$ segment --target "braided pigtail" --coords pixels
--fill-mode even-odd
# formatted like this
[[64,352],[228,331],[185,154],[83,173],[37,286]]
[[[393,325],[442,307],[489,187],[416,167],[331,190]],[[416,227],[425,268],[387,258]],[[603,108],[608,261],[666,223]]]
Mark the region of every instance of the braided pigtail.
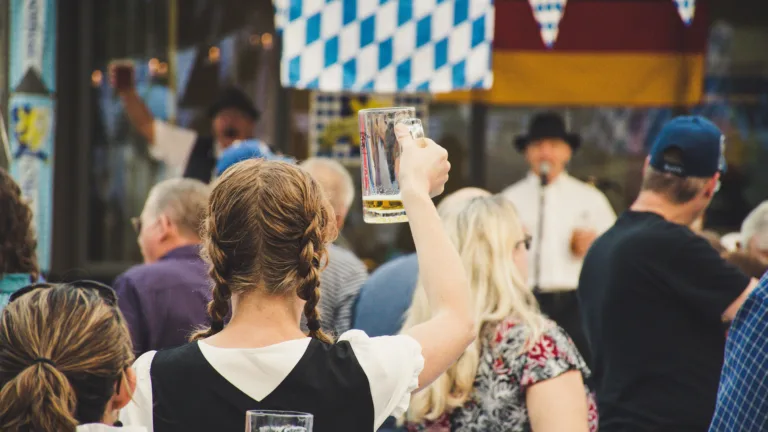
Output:
[[317,307],[320,299],[320,263],[326,250],[322,240],[321,215],[316,214],[302,235],[299,259],[298,273],[301,280],[297,291],[298,297],[305,301],[304,312],[310,336],[326,343],[332,343],[331,338],[322,331],[320,317]]
[[231,291],[229,287],[228,280],[232,275],[228,265],[228,261],[224,252],[218,245],[218,236],[215,224],[212,217],[209,217],[206,225],[208,233],[202,254],[209,264],[209,275],[214,284],[212,290],[212,299],[208,304],[207,308],[208,314],[211,319],[211,323],[210,327],[200,329],[192,334],[189,341],[195,341],[212,336],[223,330],[224,326],[224,321],[229,312],[230,307]]

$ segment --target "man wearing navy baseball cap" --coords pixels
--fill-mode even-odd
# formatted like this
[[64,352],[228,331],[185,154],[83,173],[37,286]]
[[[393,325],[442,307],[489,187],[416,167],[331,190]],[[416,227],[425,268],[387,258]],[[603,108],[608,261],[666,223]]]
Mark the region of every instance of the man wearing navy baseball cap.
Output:
[[601,432],[624,431],[706,431],[713,414],[725,343],[723,321],[731,321],[757,282],[723,260],[707,241],[690,230],[691,223],[704,213],[719,187],[720,177],[726,166],[724,156],[725,140],[719,128],[702,116],[676,117],[665,125],[654,143],[646,163],[640,194],[629,210],[620,216],[614,226],[594,242],[584,261],[578,289],[584,327],[592,352],[592,363],[597,394]]

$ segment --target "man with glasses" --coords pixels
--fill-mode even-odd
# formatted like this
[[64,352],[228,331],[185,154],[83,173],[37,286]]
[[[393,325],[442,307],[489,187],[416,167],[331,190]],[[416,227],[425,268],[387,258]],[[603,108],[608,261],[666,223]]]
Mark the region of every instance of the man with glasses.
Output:
[[199,257],[200,239],[199,231],[205,214],[209,192],[208,186],[196,179],[176,178],[159,183],[151,190],[140,217],[133,219],[144,263],[128,270],[115,280],[114,287],[119,299],[118,304],[127,321],[137,356],[147,351],[175,347],[186,343],[188,335],[197,327],[207,323],[206,305],[210,300],[210,283],[205,262]]
[[632,205],[609,230],[595,241],[586,256],[580,277],[578,291],[585,331],[592,353],[592,365],[597,395],[601,432],[626,431],[682,432],[707,430],[714,409],[725,343],[724,322],[731,321],[757,282],[723,260],[707,240],[693,232],[689,227],[706,210],[719,186],[720,176],[725,169],[723,132],[703,117],[678,117],[666,124],[655,141],[647,160],[640,194]]

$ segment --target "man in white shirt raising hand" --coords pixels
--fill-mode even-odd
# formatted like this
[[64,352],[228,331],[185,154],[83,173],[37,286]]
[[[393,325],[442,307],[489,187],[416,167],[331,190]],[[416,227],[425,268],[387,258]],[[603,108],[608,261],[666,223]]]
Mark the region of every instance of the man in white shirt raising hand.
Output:
[[172,125],[163,121],[156,119],[137,93],[133,77],[133,65],[114,63],[110,68],[110,79],[121,99],[127,115],[132,125],[148,142],[151,155],[156,159],[165,163],[174,175],[197,179],[205,183],[210,182],[214,176],[216,162],[223,151],[237,141],[252,139],[260,113],[251,100],[242,90],[232,87],[223,89],[209,108],[208,114],[212,122],[213,137],[199,136],[195,131]]
[[580,147],[580,136],[566,131],[563,119],[557,114],[549,112],[536,114],[529,125],[528,134],[516,138],[515,146],[525,157],[531,170],[526,177],[504,190],[502,194],[514,203],[522,220],[529,230],[533,237],[529,274],[532,287],[543,312],[555,321],[570,335],[585,359],[591,358],[588,345],[582,329],[576,292],[583,258],[593,241],[616,221],[616,215],[606,197],[596,188],[570,176],[565,168],[575,150]]

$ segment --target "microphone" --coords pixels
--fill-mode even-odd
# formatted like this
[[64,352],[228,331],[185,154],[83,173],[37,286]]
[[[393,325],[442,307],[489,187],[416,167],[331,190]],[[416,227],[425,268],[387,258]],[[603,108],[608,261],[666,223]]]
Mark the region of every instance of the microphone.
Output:
[[549,181],[548,176],[551,170],[551,163],[544,161],[539,166],[539,172],[541,188],[539,190],[538,228],[536,238],[537,245],[535,250],[534,263],[534,271],[535,283],[533,287],[534,294],[540,293],[541,289],[540,285],[541,281],[541,255],[542,243],[544,235],[545,191],[544,187],[548,184]]
[[547,186],[547,185],[549,181],[548,176],[550,172],[551,168],[551,167],[550,163],[545,161],[541,163],[539,167],[539,171],[541,186]]

